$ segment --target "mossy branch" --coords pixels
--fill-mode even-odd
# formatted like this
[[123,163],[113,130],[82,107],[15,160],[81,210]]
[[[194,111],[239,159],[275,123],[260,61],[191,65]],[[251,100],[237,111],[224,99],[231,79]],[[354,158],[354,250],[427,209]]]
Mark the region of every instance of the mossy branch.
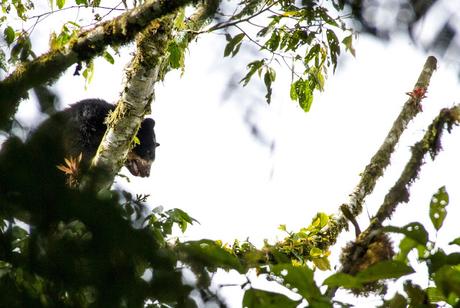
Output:
[[[343,230],[348,228],[348,222],[352,216],[356,218],[362,211],[364,200],[374,189],[377,181],[383,174],[385,169],[390,164],[390,159],[401,136],[408,124],[421,110],[420,104],[429,85],[430,80],[433,73],[436,68],[437,61],[435,57],[429,56],[426,61],[412,92],[408,92],[409,97],[382,144],[362,173],[360,181],[350,196],[349,203],[341,205],[341,212],[337,220],[337,229],[334,236],[328,233],[323,236],[330,242],[329,245],[335,244],[337,237]],[[347,219],[346,214],[351,217]]]
[[32,61],[22,64],[10,75],[0,82],[0,128],[5,128],[11,118],[15,113],[21,99],[27,97],[27,91],[32,88],[45,83],[56,80],[68,67],[76,63],[89,60],[101,54],[108,45],[119,46],[130,42],[135,38],[136,34],[149,25],[151,21],[171,13],[177,9],[191,3],[193,0],[150,0],[141,5],[109,21],[104,22],[92,29],[80,33],[77,39],[70,43],[66,50],[51,50]]
[[460,124],[460,104],[450,108],[444,108],[428,128],[422,139],[413,146],[411,150],[412,154],[401,175],[398,180],[385,197],[383,202],[375,216],[367,229],[371,231],[381,226],[384,220],[391,217],[397,206],[400,203],[409,201],[409,189],[411,185],[417,178],[421,167],[424,162],[423,159],[428,152],[433,160],[442,148],[441,143],[442,134],[445,128],[450,133],[454,125]]
[[[409,200],[409,189],[411,185],[417,178],[427,152],[433,160],[441,149],[441,139],[445,128],[449,133],[455,125],[460,124],[460,104],[450,108],[442,109],[440,113],[428,128],[422,139],[413,146],[411,150],[412,154],[398,180],[385,196],[383,203],[376,214],[372,219],[367,229],[360,234],[352,245],[345,262],[340,272],[354,274],[352,269],[357,265],[366,254],[372,244],[377,242],[382,235],[382,223],[390,217],[400,203],[407,203]],[[333,297],[337,288],[333,288],[328,291],[328,296]]]
[[[97,179],[97,183],[91,183],[96,189],[109,187],[122,166],[132,145],[133,140],[145,115],[150,113],[150,104],[154,96],[154,86],[165,74],[169,69],[168,46],[174,39],[174,21],[177,15],[173,13],[153,22],[136,36],[137,50],[131,62],[125,70],[123,89],[115,110],[108,120],[108,128],[103,138],[93,161],[93,165],[107,170],[106,177]],[[188,21],[194,29],[199,30],[218,8],[218,1],[212,0],[203,3],[197,7],[196,11]],[[187,45],[194,36],[188,36],[186,41]]]

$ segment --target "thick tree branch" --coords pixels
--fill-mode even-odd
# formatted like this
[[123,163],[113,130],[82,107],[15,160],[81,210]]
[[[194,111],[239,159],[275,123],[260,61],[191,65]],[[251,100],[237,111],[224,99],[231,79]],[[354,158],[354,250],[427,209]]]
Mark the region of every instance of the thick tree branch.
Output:
[[[454,125],[460,124],[460,104],[450,108],[442,109],[440,113],[428,128],[423,138],[412,147],[412,154],[398,180],[385,196],[384,200],[377,213],[371,221],[367,229],[361,233],[353,244],[353,248],[349,253],[347,260],[343,265],[341,272],[353,274],[351,269],[358,264],[368,250],[371,244],[377,241],[382,233],[382,223],[392,215],[399,203],[409,202],[409,189],[411,185],[417,178],[426,154],[430,153],[431,158],[434,159],[441,149],[441,139],[445,128],[449,133]],[[337,288],[332,288],[328,290],[328,296],[333,297]]]
[[191,0],[149,0],[144,4],[129,11],[109,21],[104,22],[92,29],[82,32],[75,41],[71,43],[66,50],[52,50],[30,62],[25,63],[20,66],[11,74],[0,83],[0,128],[4,128],[7,124],[9,119],[13,116],[18,106],[19,100],[27,96],[27,91],[32,88],[47,82],[55,80],[61,74],[70,66],[75,63],[91,59],[103,52],[107,45],[123,45],[133,40],[136,34],[147,26],[153,20],[161,17],[173,12],[178,8],[182,7],[193,1]]
[[390,130],[383,143],[371,159],[370,163],[366,166],[364,171],[362,172],[360,181],[350,196],[348,204],[341,205],[341,212],[337,220],[337,230],[332,230],[333,234],[330,234],[328,230],[324,236],[331,246],[335,243],[338,236],[342,230],[348,228],[348,220],[343,213],[346,212],[353,217],[357,217],[362,212],[364,199],[372,192],[375,187],[377,180],[382,176],[385,169],[389,164],[391,156],[400,137],[406,128],[408,124],[421,110],[421,103],[433,73],[436,68],[437,61],[434,56],[428,57],[412,92],[408,93],[410,97],[406,102]]
[[[375,187],[377,180],[382,176],[385,169],[389,164],[391,156],[400,137],[406,128],[408,124],[421,110],[420,104],[423,97],[414,95],[407,100],[385,139],[383,143],[380,147],[367,166],[361,176],[361,180],[351,195],[347,207],[354,217],[358,216],[362,211],[362,205],[366,196],[370,194]],[[430,79],[436,67],[437,60],[433,56],[428,57],[421,73],[414,87],[414,93],[421,89],[425,92],[429,84]],[[342,216],[340,220],[340,225],[347,226],[346,218]]]
[[[150,104],[154,95],[154,86],[157,81],[162,80],[164,75],[169,68],[168,46],[174,39],[173,35],[175,14],[170,14],[152,23],[136,37],[137,51],[132,61],[125,70],[125,79],[122,93],[115,110],[108,121],[108,128],[94,159],[93,165],[107,170],[107,177],[99,180],[95,185],[99,188],[108,187],[123,165],[137,131],[145,115],[150,113]],[[199,30],[217,9],[219,1],[211,0],[200,5],[189,20],[188,25],[194,30]],[[187,33],[182,42],[187,45],[195,36]]]
[[442,134],[446,128],[449,134],[454,125],[458,125],[460,121],[460,104],[450,108],[444,108],[428,128],[423,138],[413,146],[411,150],[412,154],[401,175],[398,180],[385,197],[384,201],[375,216],[371,221],[370,225],[366,231],[368,233],[374,229],[380,227],[384,220],[391,217],[397,206],[400,203],[409,201],[409,188],[414,181],[418,178],[418,174],[423,163],[424,157],[428,152],[433,160],[442,148],[441,143]]

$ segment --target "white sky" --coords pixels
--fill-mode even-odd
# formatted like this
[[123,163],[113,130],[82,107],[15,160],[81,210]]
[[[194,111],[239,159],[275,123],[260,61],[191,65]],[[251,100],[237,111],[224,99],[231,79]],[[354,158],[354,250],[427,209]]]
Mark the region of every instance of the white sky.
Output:
[[[231,91],[225,91],[231,80],[239,80],[244,74],[245,65],[251,58],[248,54],[232,59],[223,58],[224,38],[209,34],[193,43],[187,56],[185,74],[181,77],[179,72],[169,73],[164,83],[156,85],[156,98],[152,107],[152,115],[157,124],[156,129],[157,138],[161,145],[157,150],[157,156],[149,179],[133,178],[128,186],[135,193],[151,194],[149,202],[152,206],[162,205],[167,209],[176,207],[184,210],[201,222],[179,237],[183,240],[205,238],[220,239],[231,243],[235,238],[242,240],[248,238],[259,246],[264,238],[272,242],[283,238],[283,234],[277,230],[278,224],[287,224],[288,229],[295,230],[308,225],[316,212],[336,213],[339,205],[346,201],[359,179],[359,175],[382,142],[407,97],[405,93],[412,89],[427,56],[417,51],[407,38],[398,38],[388,45],[363,36],[356,42],[357,57],[343,56],[335,75],[330,74],[324,93],[317,93],[311,111],[305,114],[289,97],[289,74],[278,72],[271,106],[266,105],[260,85],[255,84],[244,88],[238,86]],[[399,226],[414,221],[421,221],[435,238],[428,216],[428,207],[431,196],[441,185],[446,185],[450,196],[449,214],[444,227],[438,235],[438,242],[445,244],[454,236],[460,236],[455,220],[459,217],[460,184],[458,177],[460,150],[458,127],[451,135],[446,134],[443,139],[443,150],[434,163],[428,157],[419,180],[412,186],[410,203],[399,207],[391,223]],[[399,144],[391,166],[377,186],[374,194],[367,199],[366,208],[371,216],[380,205],[386,192],[396,180],[409,156],[409,147],[420,138],[440,109],[458,103],[459,87],[455,68],[440,60],[423,104],[423,113],[412,122]],[[69,104],[85,98],[96,97],[112,102],[117,100],[120,89],[123,64],[130,60],[129,50],[124,49],[122,59],[116,58],[117,64],[112,66],[103,60],[96,61],[96,70],[92,84],[85,92],[83,78],[72,76],[73,67],[56,83],[62,103]],[[267,140],[275,144],[274,150],[254,139],[244,119],[245,113],[251,109],[251,117]],[[228,287],[222,294],[230,294],[232,306],[239,307],[242,294]],[[26,122],[31,119],[31,103],[23,103],[18,118]],[[364,213],[359,220],[362,229],[366,228],[368,214]],[[353,231],[341,237],[341,243],[353,238]],[[339,251],[335,249],[332,259],[337,260]],[[362,307],[370,305],[368,300],[362,300]]]

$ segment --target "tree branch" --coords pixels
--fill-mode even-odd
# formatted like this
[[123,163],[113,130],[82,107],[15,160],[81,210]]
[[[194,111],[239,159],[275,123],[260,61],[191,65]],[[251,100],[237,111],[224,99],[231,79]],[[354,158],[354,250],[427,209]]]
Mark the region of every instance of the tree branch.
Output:
[[391,156],[400,137],[406,128],[408,124],[421,110],[420,102],[423,98],[433,73],[436,68],[437,59],[431,55],[427,59],[412,92],[408,93],[410,97],[406,102],[390,130],[383,143],[371,159],[370,163],[366,166],[364,171],[362,172],[360,181],[350,196],[349,202],[340,206],[342,211],[337,219],[337,223],[338,230],[334,230],[332,234],[327,233],[323,236],[331,245],[335,244],[337,238],[341,231],[348,228],[348,220],[343,213],[343,209],[349,212],[353,217],[357,217],[362,211],[365,197],[371,193],[375,187],[377,180],[382,176],[385,169],[389,164]]
[[[108,120],[108,128],[102,140],[93,162],[94,166],[104,168],[107,172],[107,177],[97,179],[97,182],[92,184],[99,188],[109,187],[123,165],[131,146],[132,141],[138,130],[145,115],[150,113],[150,104],[154,96],[154,84],[161,79],[169,68],[168,46],[174,39],[173,35],[175,14],[171,14],[156,21],[154,21],[136,37],[137,51],[131,62],[125,70],[125,75],[123,89],[115,110]],[[200,5],[190,19],[188,24],[190,28],[198,30],[203,26],[208,18],[214,14],[217,9],[219,1],[211,0]],[[187,45],[195,36],[188,33],[184,39]]]
[[399,179],[386,195],[383,203],[369,225],[368,230],[372,230],[380,227],[384,220],[391,217],[398,204],[403,202],[407,203],[409,200],[409,188],[414,181],[418,178],[418,174],[423,163],[424,156],[429,152],[432,159],[434,160],[436,156],[442,149],[441,142],[442,135],[445,128],[450,133],[454,125],[458,125],[460,121],[460,104],[450,108],[445,108],[441,110],[439,114],[428,128],[423,138],[413,146],[411,150],[412,154]]
[[81,32],[76,40],[69,44],[67,50],[52,50],[45,54],[30,62],[24,63],[0,83],[0,129],[6,127],[10,119],[16,111],[20,99],[27,97],[27,91],[32,88],[47,82],[55,80],[61,74],[70,66],[75,63],[91,59],[99,55],[103,52],[107,45],[123,45],[133,40],[136,34],[147,26],[153,20],[166,15],[192,2],[192,0],[149,0],[144,4],[129,11],[109,21],[104,22],[92,29]]
[[[382,224],[386,219],[391,217],[398,204],[409,201],[409,189],[411,185],[417,178],[424,160],[425,155],[429,152],[432,159],[441,151],[441,139],[445,128],[449,133],[455,125],[460,124],[460,104],[450,108],[442,109],[440,113],[428,128],[423,138],[412,147],[412,154],[398,180],[385,196],[384,200],[377,213],[371,221],[367,229],[360,234],[354,243],[346,261],[342,266],[341,272],[353,274],[351,269],[358,264],[368,250],[371,244],[378,240],[382,233]],[[330,298],[333,297],[337,288],[330,288],[327,293]]]

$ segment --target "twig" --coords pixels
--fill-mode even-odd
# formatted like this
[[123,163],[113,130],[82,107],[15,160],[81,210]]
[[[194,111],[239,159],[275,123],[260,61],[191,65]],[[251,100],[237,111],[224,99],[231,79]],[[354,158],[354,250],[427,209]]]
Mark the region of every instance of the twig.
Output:
[[244,22],[249,21],[255,17],[269,10],[279,2],[277,1],[272,4],[266,7],[261,9],[261,10],[254,14],[245,18],[236,20],[232,22],[225,22],[219,23],[206,30],[202,31],[205,32],[210,32],[221,29],[237,25],[240,23]]
[[70,6],[60,9],[49,11],[29,17],[29,21],[31,19],[41,19],[42,17],[50,15],[56,13],[66,11],[66,10],[86,8],[97,9],[114,11],[115,10],[121,11],[125,11],[125,9],[121,9],[115,8],[120,5],[120,3],[114,7],[96,6],[75,5]]

